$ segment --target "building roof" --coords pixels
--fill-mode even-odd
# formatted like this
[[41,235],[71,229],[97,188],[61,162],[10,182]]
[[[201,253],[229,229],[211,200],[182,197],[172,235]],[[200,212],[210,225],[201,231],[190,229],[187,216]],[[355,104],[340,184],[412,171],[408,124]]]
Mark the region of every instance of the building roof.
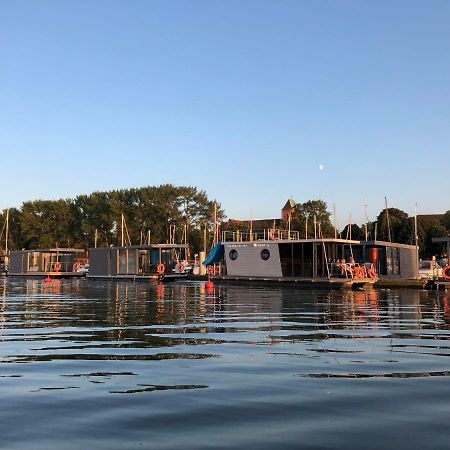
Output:
[[286,203],[282,209],[283,210],[295,208],[296,204],[297,204],[296,201],[291,198],[286,202]]
[[444,218],[444,214],[427,214],[423,215],[418,215],[417,217],[420,221],[420,219],[433,220],[438,222],[442,222]]

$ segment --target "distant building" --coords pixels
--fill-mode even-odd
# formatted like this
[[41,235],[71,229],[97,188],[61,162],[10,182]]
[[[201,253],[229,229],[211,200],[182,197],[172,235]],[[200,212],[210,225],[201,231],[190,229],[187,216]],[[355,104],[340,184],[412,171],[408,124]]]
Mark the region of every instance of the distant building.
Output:
[[287,221],[290,215],[294,214],[297,202],[291,198],[286,203],[283,207],[281,211],[281,219],[276,219],[272,218],[268,219],[244,220],[229,219],[228,221],[222,223],[221,227],[223,231],[240,230],[249,229],[251,225],[254,230],[261,230],[273,228],[276,229],[283,227],[283,222]]
[[423,219],[421,220],[435,221],[443,225],[444,215],[445,214],[427,214],[423,215],[417,215],[417,219],[419,220]]
[[295,208],[297,204],[291,197],[286,203],[282,209],[281,212],[281,218],[283,221],[287,221],[289,217],[293,215],[295,211]]

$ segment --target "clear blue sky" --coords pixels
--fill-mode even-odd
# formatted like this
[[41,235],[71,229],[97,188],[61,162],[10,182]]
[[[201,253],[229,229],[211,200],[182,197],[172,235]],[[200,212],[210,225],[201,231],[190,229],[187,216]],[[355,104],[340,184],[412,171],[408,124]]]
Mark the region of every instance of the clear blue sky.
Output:
[[446,0],[306,1],[213,1],[123,1],[5,0],[0,3],[0,208],[19,205],[27,199],[70,197],[91,191],[167,183],[196,185],[221,202],[229,218],[274,217],[291,194],[298,202],[320,198],[336,206],[341,223],[351,212],[356,221],[362,221],[365,198],[372,218],[383,208],[385,194],[391,206],[413,213],[416,201],[421,213],[440,213],[450,209],[450,2]]

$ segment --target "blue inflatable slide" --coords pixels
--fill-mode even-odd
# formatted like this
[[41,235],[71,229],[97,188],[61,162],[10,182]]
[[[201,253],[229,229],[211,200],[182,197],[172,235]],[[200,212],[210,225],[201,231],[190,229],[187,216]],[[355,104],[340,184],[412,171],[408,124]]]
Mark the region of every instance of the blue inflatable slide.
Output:
[[208,256],[203,263],[204,266],[208,266],[221,261],[224,255],[224,247],[220,241],[212,250],[209,254]]

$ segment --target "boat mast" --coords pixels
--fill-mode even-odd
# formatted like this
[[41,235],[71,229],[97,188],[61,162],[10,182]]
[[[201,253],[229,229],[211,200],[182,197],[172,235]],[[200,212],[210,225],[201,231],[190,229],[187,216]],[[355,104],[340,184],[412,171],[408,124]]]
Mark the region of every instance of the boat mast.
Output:
[[367,208],[368,204],[367,203],[367,199],[364,204],[365,208],[365,241],[369,240],[368,239],[368,223]]
[[388,206],[387,201],[387,197],[385,197],[385,201],[386,215],[388,230],[388,234],[389,242],[392,242],[391,237],[390,223],[389,214]]
[[6,238],[5,247],[5,256],[7,259],[8,255],[8,250],[9,232],[9,207],[6,211],[6,223],[5,240]]
[[334,238],[337,239],[337,231],[336,214],[336,206],[334,202],[333,205],[333,210],[334,226]]
[[125,215],[121,214],[121,247],[124,247],[124,216]]
[[419,259],[419,253],[418,234],[417,214],[417,201],[415,204],[414,227],[416,253],[416,267],[418,267]]

